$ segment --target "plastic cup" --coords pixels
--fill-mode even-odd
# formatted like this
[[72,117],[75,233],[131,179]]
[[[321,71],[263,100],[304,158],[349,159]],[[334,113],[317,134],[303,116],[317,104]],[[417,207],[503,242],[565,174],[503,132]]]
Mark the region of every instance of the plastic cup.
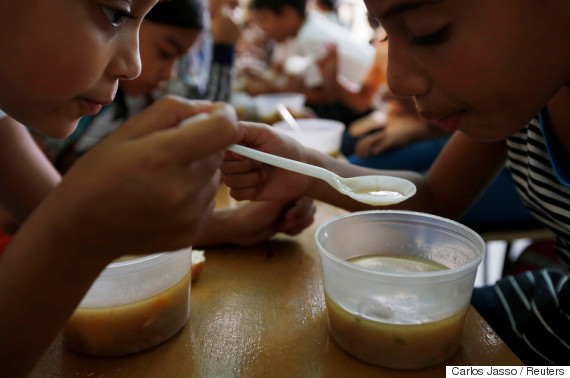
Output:
[[[439,364],[453,355],[460,345],[465,318],[469,305],[478,266],[484,256],[485,244],[481,237],[468,228],[456,222],[433,215],[404,211],[369,211],[353,213],[334,218],[320,226],[316,233],[316,241],[321,259],[325,297],[327,306],[329,331],[334,340],[348,353],[366,362],[379,366],[401,369],[416,369]],[[355,259],[367,259],[367,256],[389,256],[414,262],[427,260],[447,268],[442,270],[409,272],[404,269],[398,271],[388,267],[382,268],[357,265]]]
[[169,339],[183,327],[189,318],[190,306],[191,271],[191,247],[175,252],[161,253],[114,262],[106,267],[94,283],[70,318],[63,331],[64,342],[71,348],[82,353],[97,356],[118,356],[138,352],[155,346]]
[[295,131],[284,121],[277,122],[273,126],[282,132],[296,139],[302,144],[334,157],[338,156],[340,152],[343,134],[345,127],[344,123],[334,120],[313,118],[315,119],[301,119],[295,120],[301,129],[300,133]]
[[306,98],[304,94],[296,93],[272,93],[270,94],[264,94],[255,96],[254,101],[258,117],[260,122],[272,125],[282,119],[277,110],[277,104],[282,103],[287,108],[294,118],[300,117],[304,113],[305,102]]

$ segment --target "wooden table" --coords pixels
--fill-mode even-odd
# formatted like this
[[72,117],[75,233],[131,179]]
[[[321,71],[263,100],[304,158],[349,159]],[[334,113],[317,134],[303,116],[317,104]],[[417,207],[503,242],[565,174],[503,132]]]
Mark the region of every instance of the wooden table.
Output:
[[[170,340],[155,348],[138,354],[117,358],[97,358],[80,355],[66,348],[59,337],[52,345],[31,376],[46,377],[261,377],[445,377],[445,365],[414,371],[398,371],[376,367],[353,358],[337,346],[328,334],[319,256],[314,241],[314,234],[320,223],[345,212],[328,205],[319,203],[315,224],[296,237],[278,236],[268,242],[252,248],[216,248],[207,250],[204,270],[198,281],[192,285],[190,319],[184,328]],[[472,307],[467,318],[461,347],[446,365],[523,365]],[[222,189],[219,196],[221,206],[232,205]]]

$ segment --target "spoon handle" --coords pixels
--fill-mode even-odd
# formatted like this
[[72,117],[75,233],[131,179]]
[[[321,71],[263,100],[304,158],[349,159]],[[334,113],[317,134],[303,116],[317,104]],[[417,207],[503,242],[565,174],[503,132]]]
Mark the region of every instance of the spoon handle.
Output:
[[283,119],[289,126],[293,131],[297,133],[301,133],[302,131],[301,129],[292,115],[288,110],[284,104],[280,102],[276,106],[279,113]]
[[263,152],[243,146],[234,144],[226,148],[231,151],[250,158],[278,167],[306,175],[324,180],[330,183],[335,181],[334,178],[337,175],[325,169],[286,158],[281,157]]

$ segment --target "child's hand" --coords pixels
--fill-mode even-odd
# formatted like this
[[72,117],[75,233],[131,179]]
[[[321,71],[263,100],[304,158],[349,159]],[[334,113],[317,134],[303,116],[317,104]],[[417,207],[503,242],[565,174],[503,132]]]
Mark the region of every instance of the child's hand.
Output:
[[[167,97],[157,102],[139,115],[132,118],[78,161],[63,179],[61,184],[48,199],[52,204],[54,218],[73,234],[73,239],[83,240],[85,245],[114,257],[124,254],[138,254],[179,249],[194,243],[203,225],[213,209],[213,200],[220,181],[219,168],[225,147],[237,141],[237,120],[233,108],[226,104],[213,104],[205,102],[193,102],[174,97]],[[198,120],[181,129],[176,127],[182,120],[202,112],[210,112],[210,118]]]
[[303,197],[291,204],[282,216],[282,218],[277,227],[278,231],[291,235],[296,235],[302,232],[302,231],[313,223],[316,210],[316,208],[312,199],[308,197]]
[[[224,183],[230,187],[230,195],[238,200],[283,201],[292,201],[305,195],[306,188],[309,184],[309,180],[306,176],[259,162],[228,151],[221,168],[224,175]],[[298,161],[304,162],[308,151],[293,138],[277,133],[270,127],[266,125],[246,122],[239,122],[242,127],[239,143],[257,150]]]
[[292,235],[298,234],[312,223],[314,219],[315,207],[311,199],[304,197],[292,203],[285,203],[276,201],[260,202],[249,202],[234,208],[216,210],[212,216],[209,223],[197,244],[201,246],[206,246],[220,244],[231,244],[243,246],[252,246],[268,240],[278,232],[282,232]]

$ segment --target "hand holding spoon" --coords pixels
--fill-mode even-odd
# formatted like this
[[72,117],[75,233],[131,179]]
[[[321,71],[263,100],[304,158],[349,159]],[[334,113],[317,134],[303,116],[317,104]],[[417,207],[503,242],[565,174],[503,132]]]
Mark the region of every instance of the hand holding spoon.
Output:
[[375,206],[396,204],[409,198],[415,194],[416,188],[414,184],[407,180],[395,177],[375,175],[344,178],[332,172],[325,169],[293,160],[280,157],[235,144],[228,147],[228,150],[247,157],[278,167],[313,177],[321,179],[325,181],[338,191],[352,198],[357,201]]

